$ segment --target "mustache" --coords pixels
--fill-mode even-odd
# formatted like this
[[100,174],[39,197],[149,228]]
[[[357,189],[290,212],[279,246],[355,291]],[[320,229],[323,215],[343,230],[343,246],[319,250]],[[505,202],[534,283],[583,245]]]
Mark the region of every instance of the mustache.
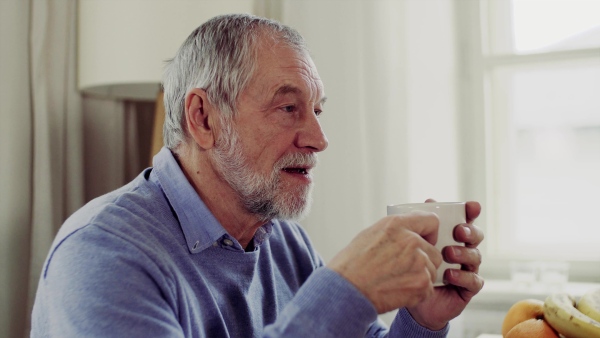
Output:
[[292,168],[296,167],[301,168],[312,168],[316,166],[318,162],[317,154],[313,153],[303,153],[300,152],[296,153],[292,153],[284,156],[276,162],[275,167],[278,170],[286,168]]

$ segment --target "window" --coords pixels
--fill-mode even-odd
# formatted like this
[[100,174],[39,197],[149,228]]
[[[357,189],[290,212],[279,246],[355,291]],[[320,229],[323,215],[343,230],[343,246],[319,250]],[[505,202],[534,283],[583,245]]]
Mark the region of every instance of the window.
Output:
[[487,209],[482,221],[486,227],[485,259],[490,258],[491,275],[498,274],[506,276],[508,263],[513,260],[567,261],[571,263],[571,277],[582,280],[600,280],[600,17],[600,0],[483,0],[478,1],[456,1],[460,38],[466,47],[463,55],[462,102],[466,132],[472,139],[464,139],[465,163],[473,163],[474,168],[466,168],[463,180],[467,196],[479,196]]

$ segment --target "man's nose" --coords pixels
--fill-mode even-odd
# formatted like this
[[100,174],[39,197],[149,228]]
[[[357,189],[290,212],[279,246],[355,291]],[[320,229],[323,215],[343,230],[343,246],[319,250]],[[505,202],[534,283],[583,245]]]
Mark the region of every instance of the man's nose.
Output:
[[305,119],[303,119],[301,128],[298,132],[296,140],[296,146],[300,148],[311,148],[313,151],[320,152],[326,149],[328,145],[328,141],[326,136],[322,129],[319,121],[315,113],[308,113]]

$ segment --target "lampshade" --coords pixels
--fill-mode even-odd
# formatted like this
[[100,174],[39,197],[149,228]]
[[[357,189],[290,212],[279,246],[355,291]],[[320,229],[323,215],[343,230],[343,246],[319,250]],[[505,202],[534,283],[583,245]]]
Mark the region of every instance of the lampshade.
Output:
[[173,57],[180,45],[195,28],[215,15],[231,13],[252,13],[253,0],[79,0],[78,31],[78,87],[83,93],[112,98],[142,100],[155,100],[158,92],[165,61]]

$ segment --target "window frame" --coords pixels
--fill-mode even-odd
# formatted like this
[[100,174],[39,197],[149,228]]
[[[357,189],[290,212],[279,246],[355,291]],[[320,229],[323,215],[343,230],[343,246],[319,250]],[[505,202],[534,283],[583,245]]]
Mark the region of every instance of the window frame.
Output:
[[[456,29],[459,46],[458,55],[458,93],[460,136],[461,175],[460,179],[461,195],[467,199],[479,201],[483,207],[482,213],[477,222],[484,230],[486,237],[480,248],[484,261],[481,268],[481,273],[485,278],[506,279],[510,278],[510,261],[516,257],[503,256],[493,240],[500,237],[498,227],[494,227],[494,223],[498,218],[499,203],[495,196],[493,179],[497,176],[497,169],[492,155],[495,149],[492,109],[493,96],[490,77],[494,68],[516,65],[529,65],[595,57],[600,53],[600,48],[589,48],[560,51],[533,52],[526,54],[509,54],[491,55],[488,43],[490,35],[499,34],[491,29],[490,20],[494,20],[489,11],[510,11],[510,1],[502,1],[504,7],[498,7],[498,1],[492,3],[488,0],[475,0],[471,1],[455,0]],[[600,260],[566,260],[570,264],[569,281],[594,282],[600,281]],[[520,260],[541,260],[524,258]]]

